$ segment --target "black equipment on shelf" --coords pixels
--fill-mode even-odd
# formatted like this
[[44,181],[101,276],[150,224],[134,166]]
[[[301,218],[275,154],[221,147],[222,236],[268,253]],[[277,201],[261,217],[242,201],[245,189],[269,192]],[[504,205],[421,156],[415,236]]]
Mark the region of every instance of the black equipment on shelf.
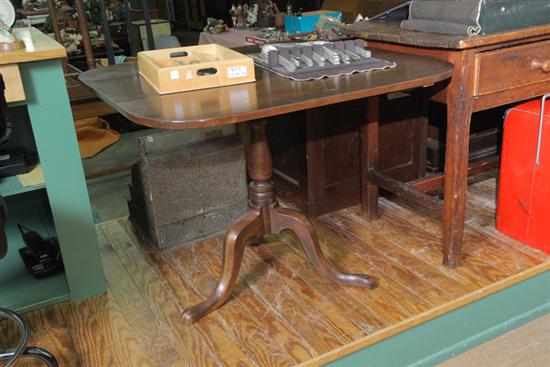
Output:
[[[14,366],[18,359],[27,357],[41,360],[49,367],[58,367],[58,363],[55,357],[50,353],[44,349],[32,346],[27,346],[29,335],[29,328],[26,322],[21,316],[14,312],[4,308],[0,308],[0,319],[3,318],[13,321],[17,324],[20,330],[20,339],[18,345],[14,348],[6,350],[0,350],[0,361],[5,361],[4,367],[10,367]],[[0,260],[7,254],[7,237],[5,227],[7,212],[6,205],[4,199],[0,195]]]
[[[21,174],[29,172],[34,165],[38,163],[38,155],[35,151],[24,149],[14,149],[8,150],[0,151],[0,178],[10,176]],[[0,146],[10,141],[13,129],[13,126],[9,118],[7,103],[5,95],[5,83],[1,73],[0,76]]]
[[21,224],[17,224],[26,247],[19,249],[19,253],[28,271],[31,272],[34,277],[40,278],[57,273],[63,269],[63,264],[60,250],[58,242],[56,238],[45,239],[36,232],[29,229]]

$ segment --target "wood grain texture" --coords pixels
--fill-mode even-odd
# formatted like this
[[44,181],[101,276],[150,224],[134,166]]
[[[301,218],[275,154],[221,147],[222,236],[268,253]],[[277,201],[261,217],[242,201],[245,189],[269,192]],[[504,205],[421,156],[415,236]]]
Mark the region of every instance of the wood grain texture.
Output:
[[[546,62],[550,62],[550,41],[530,44],[480,53],[476,55],[475,65],[476,69],[476,82],[474,95],[484,95],[515,88],[526,85],[543,82],[550,80],[550,69],[545,68]],[[502,70],[513,70],[516,72],[502,74]]]
[[[37,345],[48,350],[53,350],[58,351],[57,358],[60,366],[77,366],[81,364],[71,337],[66,320],[62,315],[62,305],[55,305],[48,308],[27,314],[25,317],[30,327],[29,345]],[[8,322],[5,320],[0,322],[0,350],[14,348],[19,340],[19,330],[13,322]],[[16,364],[18,367],[29,366],[42,366],[42,364],[30,359],[24,359]]]
[[25,100],[25,94],[18,65],[16,64],[11,64],[7,65],[0,65],[0,73],[4,80],[6,88],[5,93],[5,98],[8,103],[21,101]]
[[[53,39],[41,32],[35,28],[31,28],[31,35],[34,45],[34,50],[28,50],[24,48],[19,50],[9,51],[0,51],[0,65],[37,61],[52,59],[59,59],[67,56],[65,48]],[[22,38],[18,36],[25,28],[15,28],[15,37]]]
[[[339,286],[321,277],[309,263],[295,235],[289,231],[266,237],[266,243],[246,249],[243,263],[233,295],[224,306],[191,326],[184,325],[180,316],[184,309],[208,296],[221,271],[223,243],[221,238],[215,238],[189,246],[158,252],[139,242],[126,217],[98,225],[98,234],[108,286],[107,294],[76,303],[64,303],[24,315],[33,329],[31,343],[47,348],[57,356],[63,366],[292,366],[319,366],[380,341],[550,269],[550,256],[501,235],[494,227],[495,178],[490,178],[470,185],[466,210],[464,267],[449,269],[440,264],[441,228],[435,219],[421,215],[393,200],[379,199],[381,218],[370,222],[360,215],[359,205],[317,218],[313,222],[326,257],[344,271],[370,273],[379,280],[379,287],[373,290]],[[0,320],[0,348],[14,345],[16,336],[13,325]],[[289,194],[284,199],[285,205],[294,206],[297,197]],[[27,361],[20,366],[40,366]]]
[[[451,65],[444,61],[421,57],[375,50],[373,56],[394,62],[398,65],[392,69],[361,73],[335,78],[328,78],[300,83],[259,68],[255,69],[256,82],[252,83],[166,95],[159,95],[143,78],[139,77],[137,63],[127,63],[103,68],[99,68],[80,74],[80,81],[91,89],[103,100],[132,121],[146,126],[173,129],[197,128],[255,120],[287,113],[406,90],[433,84],[448,79],[452,71]],[[199,110],[195,106],[204,106]]]
[[[200,335],[196,327],[190,327],[183,325],[181,318],[183,307],[180,300],[166,288],[165,281],[159,275],[156,269],[150,266],[149,262],[141,253],[139,248],[128,235],[124,229],[116,221],[106,222],[102,229],[126,269],[140,289],[143,297],[158,318],[165,324],[171,325],[175,331],[172,335],[180,357],[180,362],[184,361],[187,365],[200,365],[204,363],[209,364],[217,361],[211,348]],[[220,334],[214,332],[214,337]],[[187,297],[193,296],[190,293]]]

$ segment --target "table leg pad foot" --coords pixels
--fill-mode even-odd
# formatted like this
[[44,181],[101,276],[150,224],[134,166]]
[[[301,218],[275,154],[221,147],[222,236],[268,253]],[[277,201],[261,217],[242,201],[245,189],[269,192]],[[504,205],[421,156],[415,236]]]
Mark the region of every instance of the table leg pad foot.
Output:
[[372,277],[367,275],[351,274],[343,273],[330,264],[322,252],[314,229],[311,223],[306,216],[295,210],[279,207],[277,207],[271,210],[271,231],[274,233],[279,233],[283,230],[288,229],[295,233],[303,247],[310,261],[319,273],[329,280],[350,286],[373,289],[377,285],[377,281]]

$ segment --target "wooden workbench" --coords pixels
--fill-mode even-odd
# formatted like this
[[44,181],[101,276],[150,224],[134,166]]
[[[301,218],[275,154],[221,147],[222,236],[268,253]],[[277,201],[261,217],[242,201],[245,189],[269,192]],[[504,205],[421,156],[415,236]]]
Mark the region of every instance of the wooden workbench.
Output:
[[[460,265],[463,239],[468,170],[469,132],[472,113],[540,96],[550,91],[550,25],[527,28],[501,33],[475,37],[453,36],[403,30],[399,26],[399,21],[377,21],[356,24],[347,28],[351,34],[368,40],[370,47],[401,52],[413,55],[431,56],[452,63],[455,67],[450,84],[434,96],[433,100],[447,104],[447,125],[445,174],[411,184],[403,184],[379,173],[372,167],[371,184],[396,192],[420,205],[429,207],[433,213],[443,218],[444,264],[453,267]],[[377,196],[374,192],[363,205],[365,214],[372,218],[376,216]],[[444,185],[444,203],[423,194]]]

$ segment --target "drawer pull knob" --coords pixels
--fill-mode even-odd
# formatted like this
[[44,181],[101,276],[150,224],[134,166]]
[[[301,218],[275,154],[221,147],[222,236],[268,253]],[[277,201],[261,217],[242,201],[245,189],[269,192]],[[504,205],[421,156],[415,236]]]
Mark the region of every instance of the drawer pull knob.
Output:
[[542,61],[537,59],[533,59],[531,63],[531,69],[534,70],[541,69],[543,73],[549,73],[550,71],[550,60],[546,60]]

